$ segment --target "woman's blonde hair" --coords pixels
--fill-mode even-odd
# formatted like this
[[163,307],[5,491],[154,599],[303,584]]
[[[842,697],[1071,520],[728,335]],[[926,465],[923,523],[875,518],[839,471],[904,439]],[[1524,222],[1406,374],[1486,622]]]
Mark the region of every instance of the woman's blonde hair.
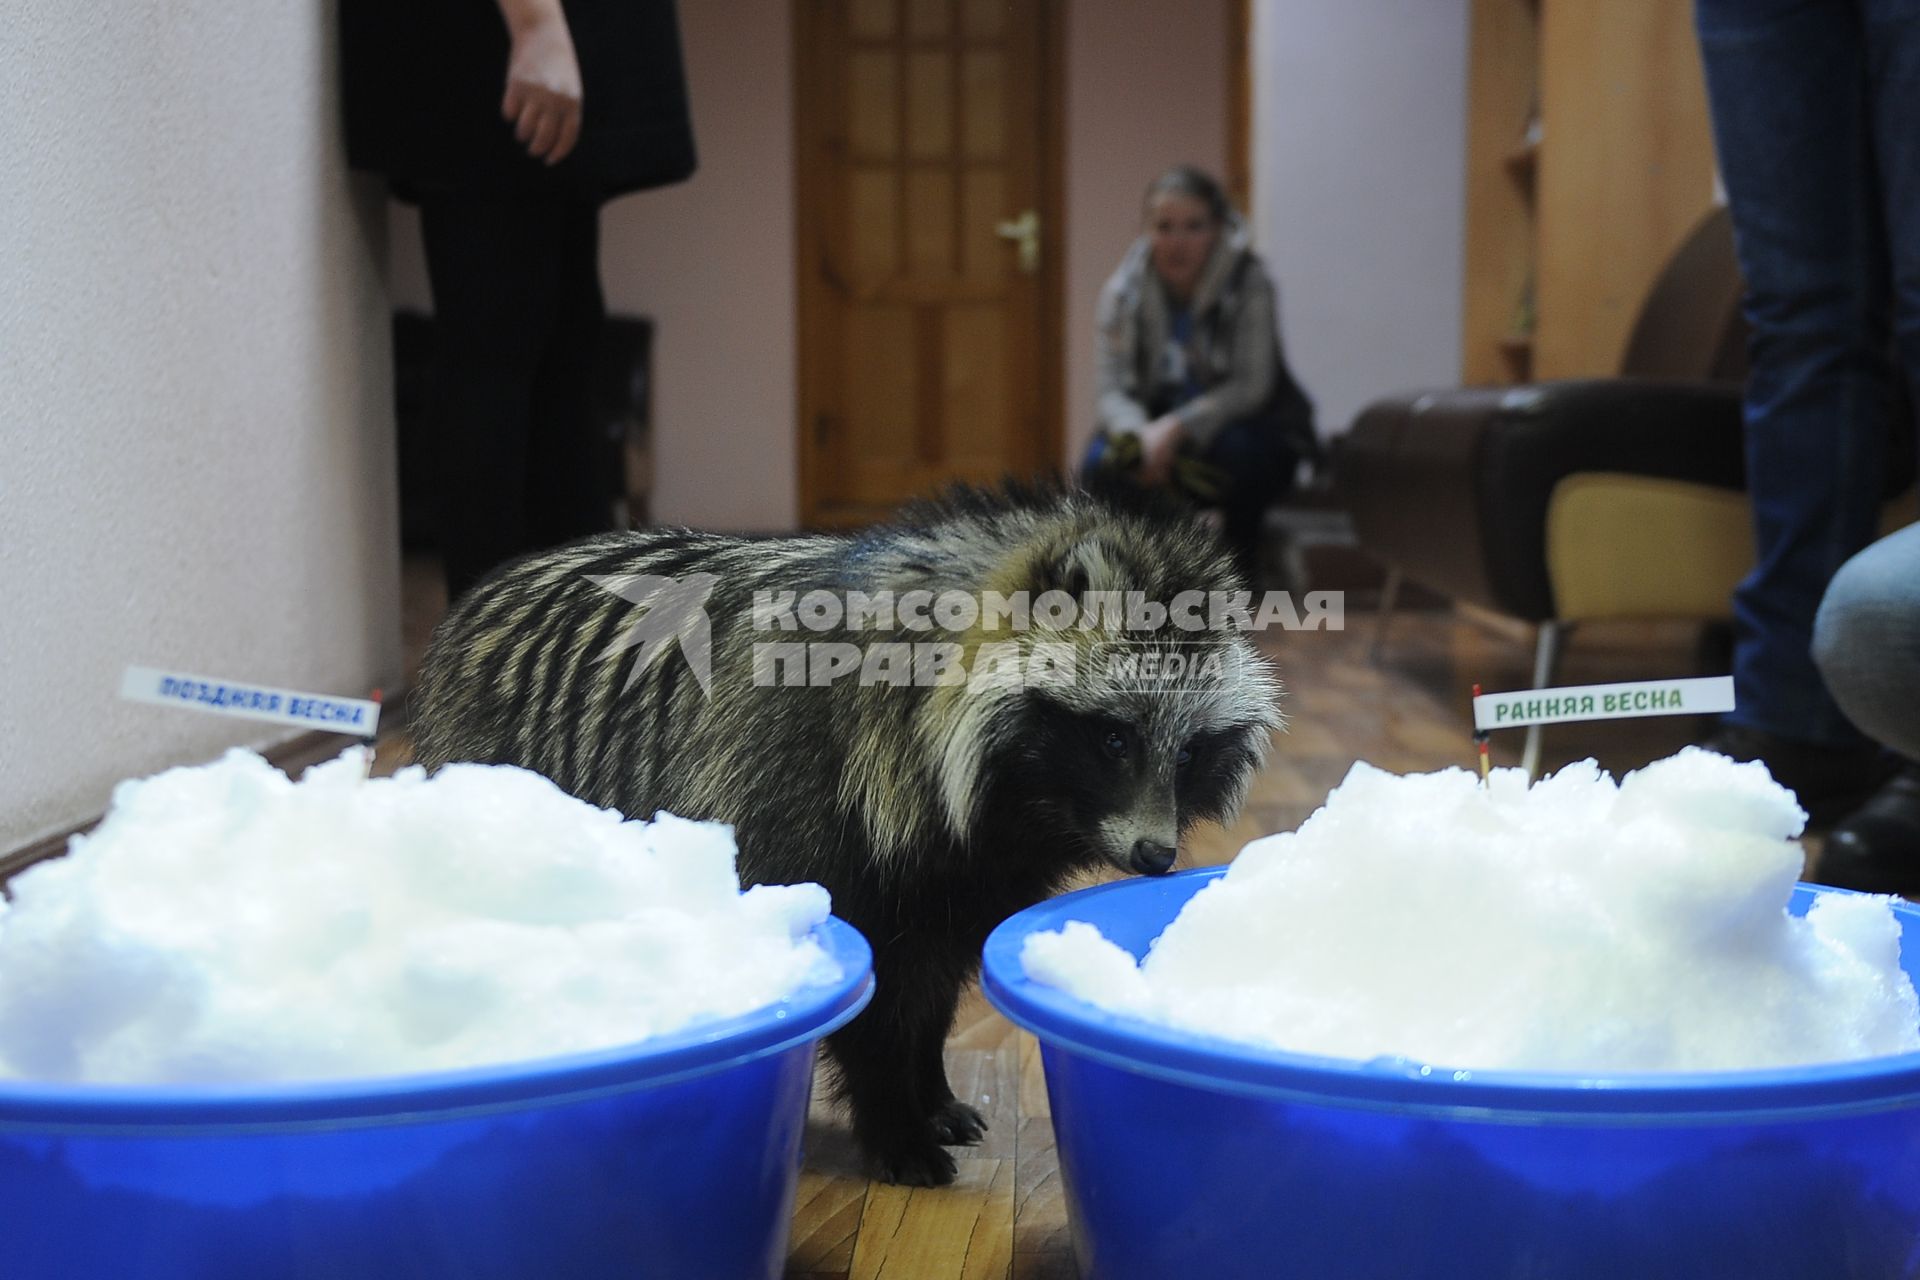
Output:
[[1160,195],[1170,193],[1187,196],[1200,202],[1208,211],[1215,223],[1223,224],[1229,220],[1233,210],[1221,184],[1206,171],[1192,165],[1177,165],[1162,173],[1148,186],[1143,203],[1143,211],[1150,213],[1153,202]]

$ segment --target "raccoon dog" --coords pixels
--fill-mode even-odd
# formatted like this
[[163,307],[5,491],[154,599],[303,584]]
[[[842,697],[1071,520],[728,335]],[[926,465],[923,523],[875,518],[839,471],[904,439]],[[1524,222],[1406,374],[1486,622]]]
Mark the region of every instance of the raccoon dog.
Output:
[[[1232,817],[1279,724],[1276,681],[1245,637],[1232,629],[1189,631],[1098,606],[1102,593],[1132,593],[1165,607],[1181,592],[1243,592],[1230,557],[1202,524],[1116,495],[1011,487],[958,490],[860,534],[752,538],[671,529],[602,535],[517,562],[465,595],[434,634],[414,703],[416,758],[427,766],[470,760],[527,766],[588,801],[639,817],[661,810],[734,825],[745,882],[819,882],[873,946],[878,987],[871,1006],[827,1043],[858,1139],[884,1181],[942,1185],[956,1170],[943,1145],[978,1142],[983,1120],[950,1091],[942,1045],[987,933],[1005,917],[1056,892],[1071,873],[1106,863],[1130,873],[1165,874],[1192,823]],[[681,643],[622,647],[618,641],[660,597],[607,587],[664,580],[707,583],[706,626],[682,630]],[[1018,616],[926,605],[989,594],[1034,602],[1024,630]],[[846,605],[851,593],[898,602],[893,615],[805,605],[811,591]],[[711,687],[705,691],[682,649],[711,634]],[[1049,590],[1093,607],[1042,615]],[[771,644],[807,647],[807,661],[771,660]],[[925,657],[928,645],[945,645],[949,662]],[[851,651],[859,669],[834,668]]]

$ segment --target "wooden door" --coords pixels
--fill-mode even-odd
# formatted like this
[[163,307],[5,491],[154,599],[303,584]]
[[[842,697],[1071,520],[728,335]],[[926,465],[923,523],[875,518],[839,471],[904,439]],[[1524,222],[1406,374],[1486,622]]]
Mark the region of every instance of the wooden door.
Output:
[[811,527],[862,523],[949,480],[990,481],[1057,465],[1059,454],[1058,260],[1056,6],[1039,0],[796,0],[801,513]]

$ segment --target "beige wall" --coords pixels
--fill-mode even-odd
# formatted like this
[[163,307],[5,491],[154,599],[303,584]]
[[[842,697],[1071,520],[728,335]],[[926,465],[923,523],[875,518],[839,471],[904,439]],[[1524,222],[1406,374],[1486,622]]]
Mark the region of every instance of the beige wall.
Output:
[[701,170],[680,187],[630,197],[611,205],[603,222],[603,277],[610,306],[655,317],[659,322],[655,364],[656,468],[655,518],[663,522],[736,529],[790,529],[797,521],[797,446],[793,424],[797,391],[792,133],[791,30],[787,0],[682,0],[682,17]]
[[385,235],[373,191],[353,192],[339,154],[330,4],[266,6],[199,0],[123,0],[108,14],[87,4],[20,7],[0,32],[0,135],[9,158],[0,213],[0,655],[0,849],[97,813],[117,780],[296,731],[118,701],[116,688],[126,664],[169,666],[320,691],[359,693],[398,677],[397,565],[388,352],[379,266]]
[[1321,435],[1342,433],[1365,403],[1395,391],[1458,384],[1465,193],[1466,0],[1262,0],[1254,6],[1255,109],[1252,116],[1257,242],[1278,279],[1286,350],[1293,370],[1314,400]]
[[[610,306],[655,317],[660,325],[656,367],[657,481],[654,510],[661,521],[725,528],[783,529],[797,523],[796,355],[790,0],[691,0],[680,5],[702,169],[684,186],[627,198],[610,205],[603,219],[603,278]],[[1069,457],[1085,439],[1092,421],[1093,311],[1098,289],[1138,229],[1140,194],[1153,174],[1182,160],[1218,169],[1224,164],[1226,0],[1071,0],[1067,7],[1066,190],[1066,328],[1055,347],[1066,368]],[[395,280],[400,300],[424,306],[427,296],[412,214],[395,210]]]
[[1175,163],[1195,163],[1219,175],[1225,166],[1227,0],[1078,0],[1069,7],[1067,134],[1067,197],[1069,224],[1066,313],[1067,438],[1071,457],[1091,434],[1094,416],[1094,314],[1098,291],[1140,229],[1143,190],[1156,174]]

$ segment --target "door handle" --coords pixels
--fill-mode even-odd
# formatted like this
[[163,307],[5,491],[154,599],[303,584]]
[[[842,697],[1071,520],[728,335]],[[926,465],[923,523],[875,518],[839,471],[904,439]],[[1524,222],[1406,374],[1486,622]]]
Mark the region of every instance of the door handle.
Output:
[[1036,209],[1029,208],[1013,219],[999,222],[996,226],[995,233],[1000,238],[1014,242],[1017,248],[1019,269],[1024,273],[1032,275],[1038,271],[1040,262],[1040,219]]

